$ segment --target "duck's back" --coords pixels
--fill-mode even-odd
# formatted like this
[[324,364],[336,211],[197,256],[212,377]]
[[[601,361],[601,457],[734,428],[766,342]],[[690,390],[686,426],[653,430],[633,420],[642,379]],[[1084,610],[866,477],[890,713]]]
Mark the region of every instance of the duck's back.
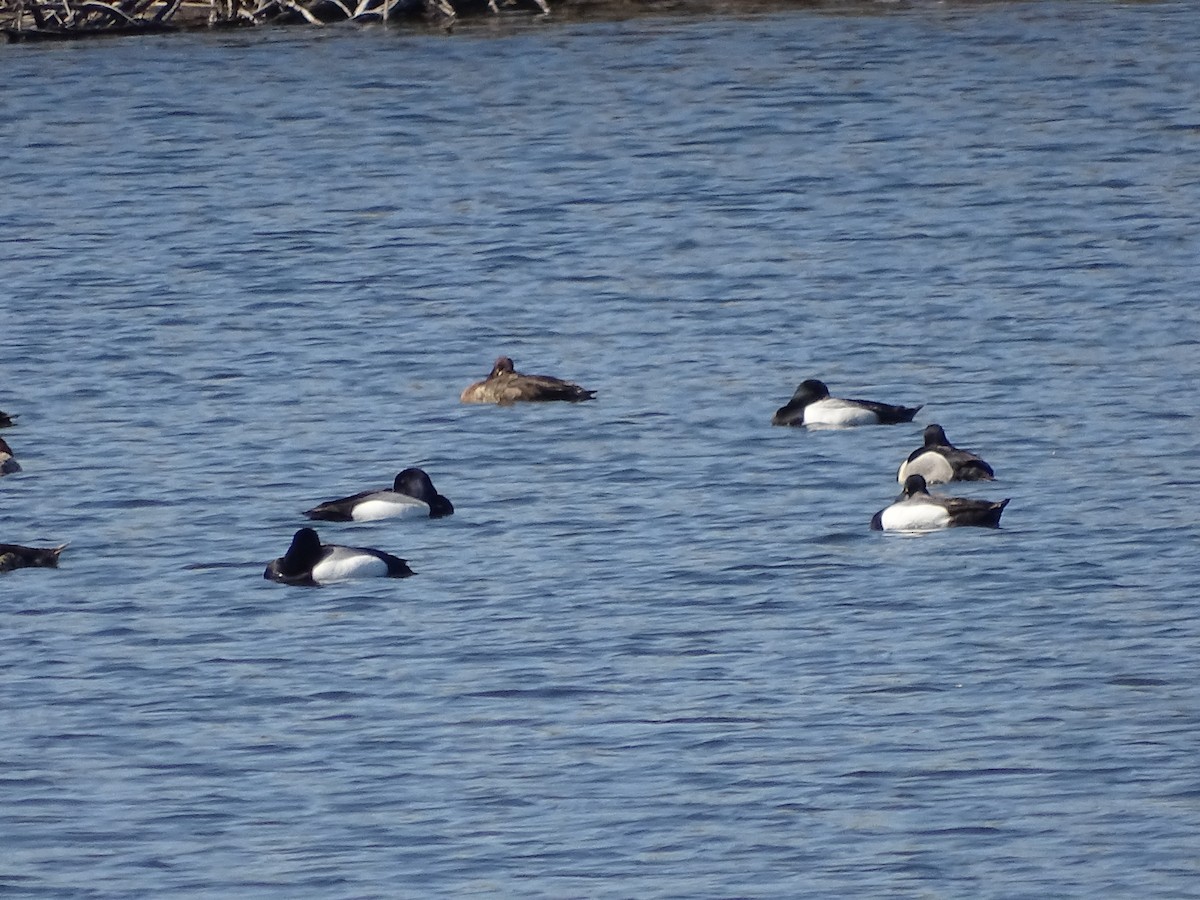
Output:
[[471,385],[462,392],[460,400],[466,403],[487,403],[505,405],[520,402],[542,402],[559,401],[578,402],[593,399],[596,392],[567,381],[550,376],[505,373]]
[[1003,511],[1011,500],[1007,499],[996,502],[967,498],[947,498],[944,502],[953,524],[960,526],[998,527]]

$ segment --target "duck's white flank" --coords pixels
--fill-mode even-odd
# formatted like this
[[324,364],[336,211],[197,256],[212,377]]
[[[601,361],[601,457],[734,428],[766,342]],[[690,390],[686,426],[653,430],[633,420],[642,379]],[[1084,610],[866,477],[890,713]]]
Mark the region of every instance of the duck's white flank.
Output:
[[951,482],[954,477],[954,468],[943,454],[933,451],[923,453],[911,461],[905,460],[900,466],[897,479],[899,483],[903,484],[909,475],[920,474],[925,478],[927,484],[939,484]]
[[387,562],[376,556],[347,547],[335,546],[324,558],[312,568],[313,579],[320,584],[364,577],[386,577],[388,573]]
[[951,521],[950,516],[946,509],[939,504],[930,502],[915,502],[910,499],[894,504],[881,512],[880,523],[884,531],[926,531],[949,527]]
[[879,418],[873,411],[838,398],[825,398],[804,407],[804,425],[811,426],[836,428],[872,424],[878,424]]
[[387,492],[364,500],[355,505],[352,512],[353,521],[373,521],[383,519],[401,517],[429,517],[430,507],[424,502],[408,496],[393,492]]

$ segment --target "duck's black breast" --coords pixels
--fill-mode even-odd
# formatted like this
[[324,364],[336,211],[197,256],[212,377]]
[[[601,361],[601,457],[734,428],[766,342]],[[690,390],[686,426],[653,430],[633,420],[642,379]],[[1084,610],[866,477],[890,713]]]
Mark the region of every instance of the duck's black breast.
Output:
[[311,568],[292,571],[286,564],[283,557],[270,562],[264,572],[264,578],[280,583],[299,586],[316,586],[317,584],[313,577]]
[[436,494],[429,500],[430,512],[430,518],[440,518],[453,515],[454,511],[454,507],[451,501],[441,494]]
[[777,410],[772,418],[772,425],[783,426],[802,426],[804,422],[804,412],[809,402],[805,401],[792,400]]

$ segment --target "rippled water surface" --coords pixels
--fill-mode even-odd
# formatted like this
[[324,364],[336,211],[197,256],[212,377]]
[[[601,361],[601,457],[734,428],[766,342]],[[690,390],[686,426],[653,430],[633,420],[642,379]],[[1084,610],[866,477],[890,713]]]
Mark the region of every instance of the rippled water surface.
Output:
[[[1042,3],[758,8],[746,15],[507,19],[434,35],[409,28],[277,30],[0,48],[4,109],[0,238],[0,408],[21,416],[6,437],[25,470],[0,481],[0,542],[69,544],[61,568],[0,575],[0,893],[34,897],[405,897],[1196,896],[1200,888],[1197,386],[1200,382],[1200,19],[1191,3]],[[404,466],[422,465],[458,509],[451,519],[322,526],[324,539],[383,548],[407,558],[418,576],[299,590],[260,577],[316,502],[387,483]],[[953,491],[1012,500],[1001,527],[906,537],[869,532],[869,517],[896,495],[895,469],[931,421],[994,464],[1000,480]],[[809,376],[844,394],[924,406],[913,425],[816,432],[770,427],[771,413]],[[499,353],[598,390],[594,403],[496,408],[456,402]]]

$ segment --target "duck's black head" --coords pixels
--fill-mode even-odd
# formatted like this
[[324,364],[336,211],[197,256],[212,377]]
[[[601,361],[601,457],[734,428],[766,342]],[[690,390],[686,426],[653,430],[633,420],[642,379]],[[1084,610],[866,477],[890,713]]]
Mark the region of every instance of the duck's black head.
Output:
[[923,430],[924,447],[945,446],[950,446],[943,428],[940,424],[930,424]]
[[426,497],[435,493],[431,480],[425,471],[419,468],[411,467],[403,470],[395,476],[393,488],[395,492],[428,502]]
[[826,385],[822,381],[814,379],[809,379],[802,382],[798,387],[793,396],[793,401],[798,400],[805,400],[809,402],[814,402],[825,398],[829,396],[829,391]]
[[282,559],[286,574],[292,574],[299,571],[309,569],[315,564],[319,557],[321,549],[321,544],[318,534],[314,529],[306,527],[300,529],[295,533],[292,543]]
[[496,377],[502,374],[512,374],[515,370],[513,361],[508,356],[502,356],[497,359],[488,378]]
[[908,476],[904,484],[903,493],[904,497],[910,497],[920,494],[928,494],[927,484],[924,476],[917,474],[913,474]]
[[281,557],[270,562],[264,572],[264,578],[281,583],[293,585],[315,585],[312,574],[312,568],[320,559],[322,547],[316,531],[310,528],[303,528],[296,532],[287,552]]
[[451,515],[454,511],[453,505],[447,498],[437,493],[428,474],[420,468],[412,467],[400,472],[396,477],[393,489],[397,492],[422,501],[429,505],[431,519]]

